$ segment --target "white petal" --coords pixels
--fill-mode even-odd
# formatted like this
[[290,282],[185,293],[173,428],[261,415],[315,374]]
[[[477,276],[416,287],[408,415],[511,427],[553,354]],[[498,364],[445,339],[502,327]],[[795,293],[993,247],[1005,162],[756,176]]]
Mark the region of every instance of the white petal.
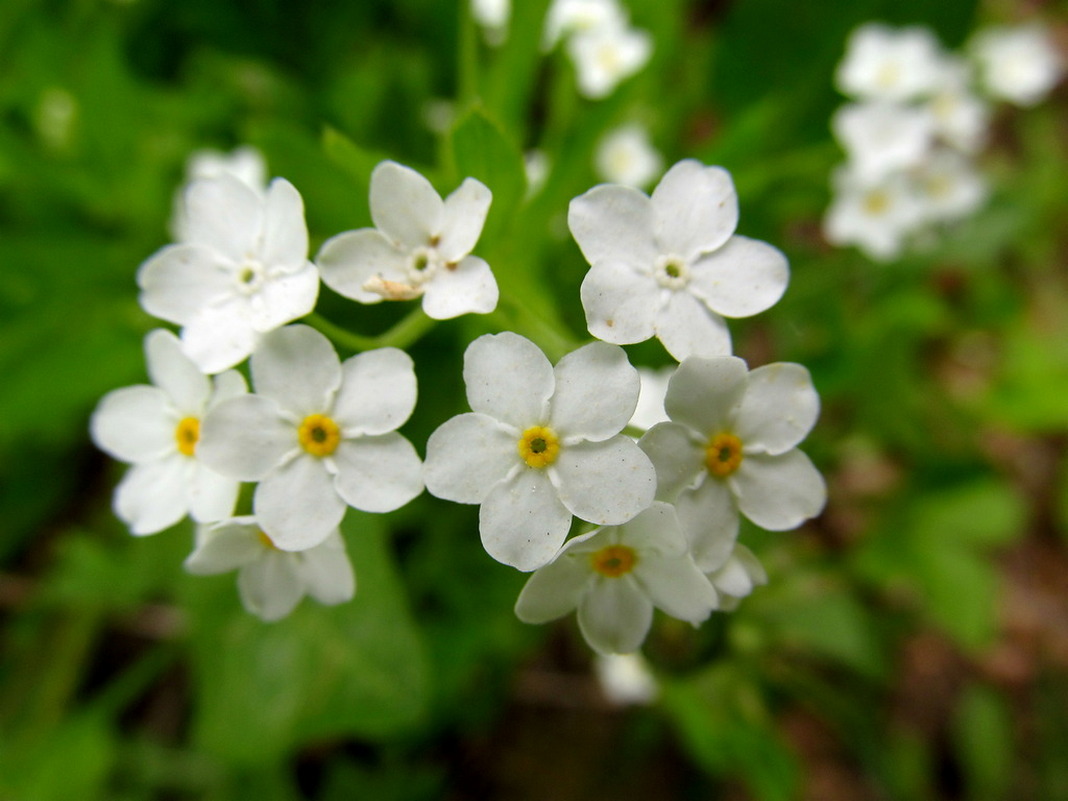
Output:
[[782,297],[789,279],[789,269],[786,257],[776,248],[763,242],[740,236],[733,236],[720,248],[702,257],[691,266],[691,286],[693,293],[702,299],[712,311],[724,316],[735,318],[746,317],[768,309]]
[[563,556],[535,571],[524,586],[515,604],[515,612],[518,618],[525,623],[540,624],[562,617],[576,608],[583,590],[592,578],[587,561]]
[[193,474],[189,492],[190,515],[195,521],[203,523],[218,521],[231,516],[236,504],[239,487],[239,481],[225,477],[202,464],[197,464]]
[[301,455],[265,477],[257,487],[254,498],[254,512],[264,531],[278,548],[287,551],[301,551],[319,544],[340,524],[347,507],[336,491],[333,478],[328,472],[324,463],[316,457]]
[[726,483],[709,476],[702,485],[693,490],[684,491],[676,500],[676,510],[681,528],[690,545],[691,552],[699,568],[705,572],[717,569],[728,559],[736,543],[739,527],[739,516],[735,499]]
[[554,488],[544,473],[534,469],[524,469],[495,485],[484,500],[480,509],[480,533],[483,546],[492,558],[523,571],[531,571],[543,566],[557,554],[567,535],[571,521],[571,515],[561,503]]
[[304,208],[301,196],[294,186],[283,178],[275,178],[267,189],[264,208],[262,257],[264,264],[274,268],[297,269],[307,262],[308,248],[308,234],[304,216]]
[[681,557],[688,553],[688,545],[682,533],[674,507],[668,503],[654,501],[650,507],[642,512],[633,519],[619,527],[617,531],[617,542],[631,547],[640,552],[649,552],[666,557]]
[[273,551],[269,551],[256,560],[243,567],[238,575],[238,589],[246,610],[267,622],[272,622],[285,617],[291,612],[303,597],[304,589],[297,571],[297,565],[292,555]]
[[490,189],[474,178],[466,178],[461,185],[445,199],[440,240],[436,248],[446,262],[457,262],[473,250],[481,234],[492,198]]
[[650,460],[632,440],[620,435],[601,442],[584,442],[561,447],[557,460],[550,468],[557,482],[560,499],[569,510],[581,519],[601,525],[616,525],[630,520],[652,503],[656,488],[656,472]]
[[164,247],[143,263],[137,272],[137,283],[141,290],[139,301],[149,314],[183,326],[208,304],[229,294],[233,288],[230,265],[213,252],[199,245],[179,244]]
[[249,253],[256,252],[263,221],[263,200],[258,192],[233,175],[222,174],[212,178],[199,179],[190,183],[183,196],[186,225],[186,241],[207,248],[235,261],[240,261]]
[[631,344],[651,338],[655,331],[655,322],[661,303],[661,289],[653,278],[621,262],[602,262],[594,265],[588,272],[581,285],[580,294],[589,332],[599,339],[617,344]]
[[744,361],[735,357],[723,356],[709,359],[699,358],[689,358],[682,363],[670,380],[664,408],[673,421],[684,425],[702,437],[709,437],[726,429],[733,419],[733,411],[742,398],[747,386],[747,369]]
[[803,365],[792,363],[773,363],[750,371],[747,388],[734,415],[734,431],[743,443],[746,450],[757,449],[773,455],[782,453],[796,446],[805,438],[815,423],[819,413],[819,398],[813,386],[810,374]]
[[334,605],[350,600],[354,595],[356,587],[355,575],[340,534],[335,530],[319,545],[302,552],[298,564],[298,569],[305,591],[319,602],[326,605]]
[[430,317],[436,319],[450,319],[463,314],[472,313],[484,314],[495,310],[499,296],[499,290],[494,276],[488,264],[481,258],[474,256],[465,256],[458,264],[442,266],[426,286],[423,298],[423,310]]
[[570,202],[568,214],[568,222],[571,232],[587,261],[592,265],[608,262],[616,262],[640,270],[651,270],[658,255],[654,238],[652,205],[648,196],[635,188],[613,185],[598,185]]
[[392,511],[407,503],[423,491],[421,460],[410,442],[398,433],[392,432],[378,436],[360,437],[342,442],[333,456],[339,470],[335,479],[336,489],[346,503],[364,511],[380,513]]
[[504,430],[494,418],[476,413],[460,414],[447,421],[432,433],[427,443],[424,477],[428,491],[437,497],[460,503],[482,503],[489,491],[519,464],[516,435]]
[[739,544],[729,559],[720,568],[709,575],[709,579],[718,590],[727,595],[737,598],[748,596],[756,583],[766,583],[766,576],[762,567],[750,550]]
[[224,400],[246,394],[248,389],[244,376],[234,369],[215,375],[213,383],[213,392],[207,406],[209,410]]
[[368,228],[342,233],[324,242],[316,258],[323,282],[339,294],[366,304],[377,303],[383,299],[381,294],[365,290],[364,286],[369,279],[375,277],[398,282],[407,282],[405,270],[408,257],[405,251],[394,244],[386,235],[375,229]]
[[683,489],[693,486],[697,478],[704,470],[704,450],[693,442],[693,436],[684,425],[669,422],[655,425],[637,442],[653,463],[657,477],[657,499],[672,502]]
[[722,246],[734,232],[738,219],[737,196],[729,173],[720,167],[706,167],[691,158],[677,163],[666,173],[652,194],[652,205],[656,237],[660,254],[681,256],[686,262],[693,262],[700,254],[712,251]]
[[396,348],[382,348],[352,356],[342,364],[342,382],[333,406],[333,418],[345,431],[368,435],[382,434],[395,430],[410,417],[416,402],[417,388],[412,359],[403,351]]
[[99,448],[120,461],[137,463],[157,460],[176,451],[175,429],[177,422],[170,407],[166,393],[157,387],[145,385],[136,385],[111,391],[100,400],[90,420],[90,431],[93,441]]
[[550,402],[550,424],[560,437],[579,437],[596,441],[603,440],[618,433],[626,426],[636,406],[640,383],[637,371],[630,364],[622,348],[601,342],[595,342],[580,348],[563,357],[554,369],[556,388]]
[[203,412],[211,391],[211,382],[182,351],[179,340],[172,332],[157,328],[145,337],[145,353],[148,372],[153,383],[164,391],[173,403],[175,409],[181,416],[199,416]]
[[591,647],[600,654],[629,653],[638,650],[649,630],[652,620],[653,604],[638,588],[634,582],[626,577],[616,579],[606,578],[597,581],[581,598],[578,607],[578,622],[583,635]]
[[444,215],[444,203],[428,180],[414,170],[391,161],[385,161],[376,166],[371,175],[370,190],[370,210],[375,226],[395,242],[410,250],[428,244],[432,238],[441,232]]
[[198,459],[215,471],[235,479],[247,481],[258,481],[278,465],[285,456],[299,447],[296,428],[282,419],[274,401],[255,395],[243,395],[220,403],[207,414],[201,424],[201,438],[197,445],[196,454]]
[[730,479],[738,498],[739,509],[753,522],[766,529],[774,531],[790,530],[820,513],[826,501],[826,485],[821,474],[803,452],[795,449],[776,456],[746,454],[738,470]]
[[188,493],[190,482],[190,475],[195,463],[187,457],[176,453],[162,460],[133,466],[128,471],[116,489],[113,506],[117,516],[130,526],[131,532],[136,535],[152,534],[170,527],[186,516],[189,506]]
[[693,356],[711,357],[731,354],[731,340],[730,333],[723,318],[710,310],[698,298],[686,291],[681,290],[672,292],[668,301],[657,314],[655,324],[656,334],[667,351],[678,361]]
[[469,403],[473,411],[483,413],[524,430],[530,426],[547,422],[548,402],[556,387],[552,366],[538,347],[529,340],[510,332],[484,335],[473,341],[465,351],[463,374]]
[[258,292],[248,298],[252,327],[260,333],[264,333],[310,313],[315,306],[319,290],[319,277],[317,268],[309,262],[303,262],[290,273],[286,274],[278,273],[268,276]]
[[657,608],[678,619],[697,624],[707,619],[718,603],[718,594],[708,578],[699,570],[689,555],[673,558],[650,554],[641,554],[634,568],[634,577]]
[[256,392],[275,401],[279,407],[301,417],[312,414],[329,412],[334,395],[341,383],[342,375],[340,361],[334,348],[324,335],[307,326],[293,325],[272,332],[263,337],[250,362],[253,382]]
[[257,345],[258,335],[254,329],[247,301],[243,298],[231,297],[217,304],[203,308],[186,323],[181,336],[183,352],[205,373],[216,373],[234,366],[249,356]]
[[210,575],[227,572],[254,561],[262,555],[264,546],[258,539],[259,527],[251,517],[244,517],[226,522],[200,528],[198,545],[185,561],[184,566],[187,571],[196,575]]

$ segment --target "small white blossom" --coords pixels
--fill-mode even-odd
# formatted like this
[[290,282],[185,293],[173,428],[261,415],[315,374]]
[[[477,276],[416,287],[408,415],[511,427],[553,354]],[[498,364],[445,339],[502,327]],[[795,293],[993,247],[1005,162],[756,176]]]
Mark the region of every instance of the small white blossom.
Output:
[[651,704],[659,694],[659,687],[646,661],[639,652],[624,654],[597,654],[593,661],[593,668],[604,696],[612,703],[618,706]]
[[184,241],[164,247],[141,266],[137,278],[141,291],[140,302],[148,313],[182,326],[182,350],[206,373],[214,373],[239,363],[251,353],[262,335],[313,310],[320,286],[317,269],[307,259],[308,237],[300,194],[287,180],[276,178],[264,192],[258,191],[231,174],[195,181],[184,192]]
[[370,208],[375,227],[342,233],[325,242],[316,258],[324,283],[344,296],[363,303],[421,298],[424,312],[434,319],[446,319],[469,313],[488,313],[496,307],[499,293],[492,271],[484,260],[470,254],[482,231],[491,200],[491,190],[471,177],[443,201],[428,180],[416,171],[387,160],[373,170],[370,188]]
[[916,194],[920,202],[923,220],[933,222],[950,222],[966,217],[978,209],[986,199],[988,192],[987,183],[972,161],[959,153],[948,149],[940,149],[908,176],[916,188]]
[[913,183],[900,173],[895,173],[874,183],[863,180],[847,168],[840,168],[834,175],[835,196],[823,220],[823,230],[828,241],[836,245],[855,245],[871,258],[881,261],[891,260],[899,256],[907,238],[915,232],[924,219],[924,206]]
[[488,45],[498,46],[504,42],[507,36],[508,25],[512,8],[511,0],[471,0],[471,10],[474,18],[482,28]]
[[612,130],[601,139],[595,153],[595,164],[597,172],[602,179],[611,183],[640,188],[645,187],[661,173],[663,160],[659,152],[652,146],[646,129],[639,124],[633,123]]
[[695,625],[707,619],[718,604],[717,592],[695,563],[688,550],[671,505],[657,502],[625,525],[600,528],[569,541],[552,562],[537,570],[528,580],[516,602],[515,611],[521,621],[536,624],[552,621],[576,609],[580,630],[591,647],[601,654],[630,653],[641,647],[651,625],[654,607]]
[[797,445],[806,436],[818,417],[819,401],[806,368],[792,363],[769,364],[749,372],[743,360],[728,356],[711,359],[693,358],[684,361],[671,379],[664,405],[672,421],[656,425],[638,443],[651,458],[657,471],[658,499],[675,502],[681,528],[702,571],[720,568],[736,541],[740,513],[761,527],[777,531],[791,529],[820,512],[826,500],[826,486],[820,473]]
[[965,153],[973,154],[979,150],[986,140],[990,114],[987,104],[972,92],[970,71],[966,62],[958,59],[947,60],[942,79],[936,89],[925,102],[934,124],[934,134],[940,141]]
[[621,81],[638,72],[648,61],[652,52],[652,38],[646,31],[624,26],[603,25],[579,32],[571,36],[567,43],[568,52],[575,66],[579,93],[590,99],[601,99],[609,95]]
[[840,107],[832,119],[832,130],[845,150],[855,173],[864,180],[870,182],[879,180],[893,172],[918,165],[927,155],[933,140],[935,118],[924,108],[888,103],[851,103]]
[[719,167],[706,167],[693,160],[684,160],[671,167],[649,197],[635,188],[612,185],[598,185],[570,203],[568,221],[573,236],[591,267],[581,286],[581,297],[590,334],[609,343],[632,344],[656,336],[678,361],[690,355],[721,355],[731,351],[730,335],[724,317],[747,317],[769,308],[782,296],[789,278],[786,256],[769,244],[733,234],[738,220],[737,197],[729,174]]
[[543,188],[550,172],[550,161],[548,155],[544,150],[533,149],[526,151],[523,155],[528,197],[533,197]]
[[546,14],[542,48],[549,51],[560,39],[599,28],[623,28],[627,22],[626,13],[617,0],[554,0]]
[[1042,100],[1060,79],[1064,69],[1063,60],[1047,29],[1040,24],[1034,23],[1011,27],[995,27],[979,32],[969,46],[978,63],[981,83],[994,98],[1006,100],[1020,106],[1032,106]]
[[253,500],[255,517],[275,545],[286,551],[302,551],[323,541],[341,522],[347,505],[369,512],[388,512],[400,507],[422,492],[421,463],[411,443],[394,430],[411,415],[416,399],[416,381],[410,356],[395,348],[384,348],[359,354],[341,363],[327,338],[307,326],[295,325],[268,334],[249,360],[256,394],[218,404],[204,420],[201,457],[221,473],[246,481],[259,481]]
[[880,23],[868,23],[856,29],[849,38],[846,53],[836,72],[836,82],[839,90],[848,95],[867,100],[899,102],[913,100],[933,91],[938,84],[943,63],[943,54],[939,43],[930,30],[917,27],[895,29]]
[[749,595],[756,586],[767,585],[768,577],[763,566],[749,548],[739,543],[735,543],[733,549],[720,565],[704,572],[719,594],[721,611],[732,611],[737,607],[741,599]]
[[267,167],[264,157],[256,148],[247,145],[236,148],[231,154],[209,149],[195,151],[187,160],[185,172],[185,181],[175,196],[170,228],[174,239],[178,242],[188,241],[189,236],[188,225],[185,215],[184,190],[193,182],[201,179],[218,177],[227,174],[237,178],[261,195],[267,192]]
[[138,385],[114,390],[103,397],[91,418],[90,431],[96,445],[116,459],[133,464],[115,490],[114,510],[136,536],[154,533],[169,527],[188,515],[200,522],[215,521],[231,515],[234,509],[239,483],[208,468],[200,459],[199,446],[202,417],[219,403],[247,392],[242,375],[232,370],[209,379],[182,353],[177,338],[170,332],[159,328],[146,336],[144,345],[148,372],[154,385]]
[[196,575],[212,575],[237,569],[239,594],[246,610],[268,622],[276,621],[288,615],[306,594],[323,604],[334,605],[350,600],[355,593],[355,576],[338,529],[331,530],[323,541],[307,550],[292,552],[280,550],[262,530],[253,516],[242,516],[198,528],[196,549],[185,561],[186,570]]
[[494,559],[527,572],[541,566],[556,554],[568,533],[573,515],[592,523],[615,525],[631,519],[652,502],[656,479],[652,464],[631,439],[619,434],[635,409],[639,378],[621,348],[598,342],[585,346],[562,358],[555,368],[533,343],[511,332],[478,337],[465,351],[464,378],[472,412],[456,416],[439,427],[428,440],[425,473],[426,488],[436,496],[459,503],[480,504],[480,532],[484,547]]

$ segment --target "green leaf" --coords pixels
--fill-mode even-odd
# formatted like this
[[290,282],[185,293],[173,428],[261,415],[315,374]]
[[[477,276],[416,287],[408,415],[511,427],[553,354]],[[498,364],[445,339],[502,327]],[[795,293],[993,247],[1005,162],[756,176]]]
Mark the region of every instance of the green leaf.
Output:
[[997,575],[989,560],[970,549],[959,547],[953,544],[934,541],[917,551],[916,560],[917,577],[926,599],[925,612],[963,648],[978,652],[991,644],[996,634],[997,595],[999,587]]
[[1024,503],[1010,485],[991,477],[933,494],[916,504],[913,528],[913,535],[918,538],[930,538],[978,546],[994,546],[1008,544],[1019,535],[1025,522],[1026,509]]
[[1006,798],[1013,771],[1013,747],[1012,720],[1004,698],[992,689],[974,683],[966,689],[959,700],[954,721],[954,738],[959,758],[964,769],[968,801],[995,801]]
[[238,763],[256,763],[274,759],[306,740],[334,736],[385,737],[413,727],[422,719],[427,701],[427,672],[422,644],[409,614],[401,586],[388,553],[385,528],[380,517],[350,510],[343,529],[357,578],[357,594],[353,601],[327,608],[306,598],[290,617],[273,624],[263,623],[240,608],[232,575],[203,581],[208,589],[192,599],[194,669],[199,705],[196,711],[195,737],[203,747]]

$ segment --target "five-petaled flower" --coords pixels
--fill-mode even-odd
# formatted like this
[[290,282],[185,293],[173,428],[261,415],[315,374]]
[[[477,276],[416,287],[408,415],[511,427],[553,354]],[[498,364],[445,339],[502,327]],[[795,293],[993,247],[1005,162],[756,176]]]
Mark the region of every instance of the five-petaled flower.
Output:
[[592,523],[614,525],[628,521],[652,503],[656,479],[653,466],[632,440],[620,434],[634,410],[639,388],[639,377],[621,348],[603,343],[591,343],[562,358],[555,368],[532,342],[511,332],[478,337],[465,352],[464,377],[472,412],[456,416],[439,427],[429,438],[424,474],[428,491],[439,497],[461,503],[480,504],[480,531],[483,544],[491,557],[525,571],[536,569],[554,557],[568,533],[573,515]]
[[253,501],[256,520],[277,547],[289,551],[305,550],[323,541],[341,522],[347,505],[369,512],[388,512],[400,507],[422,492],[421,461],[410,442],[394,430],[411,415],[416,399],[416,381],[410,356],[396,348],[384,348],[359,354],[341,363],[329,340],[308,326],[294,325],[267,334],[249,361],[256,394],[220,403],[203,421],[202,458],[221,473],[240,480],[259,481]]

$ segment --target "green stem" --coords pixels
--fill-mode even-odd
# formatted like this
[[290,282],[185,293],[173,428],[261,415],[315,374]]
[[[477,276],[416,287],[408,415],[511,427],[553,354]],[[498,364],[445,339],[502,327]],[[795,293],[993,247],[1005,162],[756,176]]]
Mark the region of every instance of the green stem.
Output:
[[395,347],[403,349],[417,341],[434,325],[435,321],[424,313],[417,305],[412,311],[384,333],[377,336],[367,336],[354,333],[324,318],[317,313],[313,313],[304,318],[305,322],[331,339],[335,344],[350,350],[360,352],[385,347]]
[[471,107],[478,97],[478,32],[467,1],[463,0],[459,4],[459,18],[458,22],[459,34],[458,61],[458,86],[457,93],[460,108],[464,110]]

